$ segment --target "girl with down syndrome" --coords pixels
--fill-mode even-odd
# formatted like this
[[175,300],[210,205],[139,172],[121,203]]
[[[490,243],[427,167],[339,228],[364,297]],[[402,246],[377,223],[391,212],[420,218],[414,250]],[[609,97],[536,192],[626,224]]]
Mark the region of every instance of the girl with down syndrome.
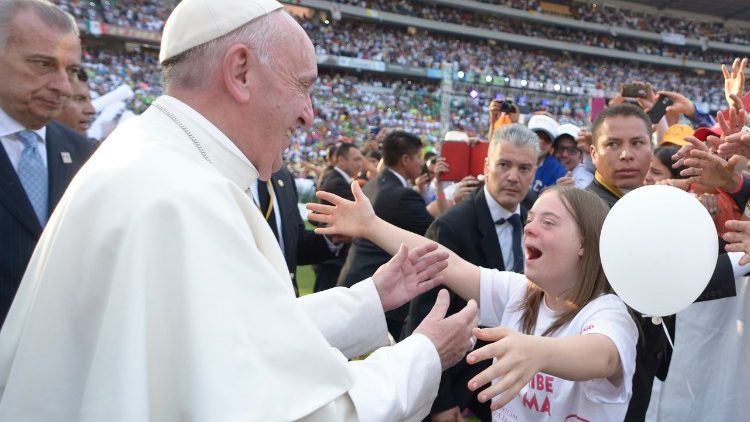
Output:
[[[489,384],[479,395],[480,402],[492,401],[493,421],[553,420],[558,421],[623,421],[631,395],[638,330],[623,301],[613,294],[603,271],[599,255],[599,236],[609,208],[602,200],[590,192],[570,187],[549,189],[542,194],[529,212],[524,231],[525,275],[486,269],[470,264],[442,246],[440,248],[449,253],[448,268],[443,272],[445,285],[467,300],[474,299],[480,304],[480,324],[494,328],[475,329],[474,336],[491,343],[468,354],[466,359],[470,364],[489,359],[495,360],[491,366],[469,381],[468,388],[475,391]],[[391,254],[396,254],[402,242],[411,248],[433,241],[393,226],[377,217],[358,185],[352,184],[355,201],[349,201],[327,192],[317,192],[318,197],[334,205],[308,204],[311,220],[327,224],[315,232],[367,238]]]

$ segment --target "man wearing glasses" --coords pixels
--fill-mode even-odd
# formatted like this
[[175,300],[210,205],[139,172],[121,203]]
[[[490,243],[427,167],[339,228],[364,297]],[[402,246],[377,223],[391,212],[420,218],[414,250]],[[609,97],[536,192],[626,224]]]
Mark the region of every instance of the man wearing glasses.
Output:
[[567,174],[556,181],[558,185],[571,185],[583,189],[591,183],[594,178],[593,174],[585,166],[582,161],[583,152],[577,146],[577,139],[580,129],[576,126],[572,124],[563,124],[558,127],[556,137],[553,145],[554,155],[567,170]]

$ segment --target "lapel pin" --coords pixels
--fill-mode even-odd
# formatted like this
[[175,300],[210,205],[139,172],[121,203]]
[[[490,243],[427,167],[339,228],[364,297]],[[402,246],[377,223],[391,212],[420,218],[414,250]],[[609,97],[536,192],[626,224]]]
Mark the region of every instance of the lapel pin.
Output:
[[72,159],[70,153],[66,151],[60,153],[62,161],[65,164],[70,164],[72,163]]
[[284,186],[284,184],[283,180],[277,180],[277,184],[281,187],[283,188]]

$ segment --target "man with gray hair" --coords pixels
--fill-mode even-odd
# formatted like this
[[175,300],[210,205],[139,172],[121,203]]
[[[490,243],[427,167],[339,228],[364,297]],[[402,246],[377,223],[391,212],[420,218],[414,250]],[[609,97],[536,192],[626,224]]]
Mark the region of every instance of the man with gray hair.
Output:
[[0,337],[0,420],[108,421],[249,420],[267,421],[416,420],[425,416],[436,393],[441,370],[455,363],[472,344],[470,337],[476,316],[476,303],[447,318],[448,292],[442,293],[433,311],[410,338],[392,347],[383,347],[361,362],[346,360],[387,344],[384,310],[392,310],[438,284],[447,254],[432,253],[434,245],[408,251],[406,247],[368,279],[350,289],[340,288],[296,299],[279,244],[248,192],[258,178],[267,180],[280,165],[292,131],[312,123],[310,92],[317,75],[314,47],[300,26],[273,0],[183,0],[165,23],[160,54],[166,91],[147,111],[117,128],[74,180],[39,242]]
[[[493,133],[485,164],[485,186],[474,193],[471,198],[458,204],[434,221],[428,229],[425,236],[443,245],[474,265],[523,273],[522,233],[527,211],[521,204],[527,193],[534,178],[539,150],[539,138],[534,132],[521,125],[507,125],[496,129]],[[463,359],[443,374],[438,395],[432,407],[432,421],[459,421],[462,410],[468,407],[483,421],[491,420],[489,403],[480,403],[467,387],[468,381],[489,366],[489,362],[469,366]],[[421,295],[412,302],[405,332],[410,335],[429,313],[438,293],[438,288]],[[451,305],[447,314],[458,312],[467,303],[451,291]]]
[[72,17],[47,1],[37,0],[0,0],[0,7],[0,109],[0,239],[0,324],[5,319],[35,246],[52,212],[75,174],[92,153],[94,145],[68,128],[54,121],[61,113],[72,94],[71,80],[80,68],[81,48],[76,25]]

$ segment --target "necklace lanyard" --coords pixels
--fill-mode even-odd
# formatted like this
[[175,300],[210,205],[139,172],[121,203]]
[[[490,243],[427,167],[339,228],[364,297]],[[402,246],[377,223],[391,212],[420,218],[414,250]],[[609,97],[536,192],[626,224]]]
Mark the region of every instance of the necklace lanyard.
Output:
[[[188,128],[175,116],[160,105],[154,102],[151,105],[162,112],[164,114],[186,133],[189,138],[203,157],[208,163],[213,164],[201,144]],[[273,187],[272,181],[268,180],[266,183],[266,188],[268,189],[269,199],[269,204],[268,209],[265,214],[265,219],[268,221],[274,209],[274,203],[276,199],[275,193]],[[259,204],[255,201],[253,201],[262,213],[263,212]]]
[[[274,209],[274,204],[276,199],[271,179],[266,182],[266,187],[268,191],[269,199],[269,205],[267,210],[265,214],[265,219],[268,221]],[[260,204],[256,204],[261,212],[262,213],[263,211]]]

